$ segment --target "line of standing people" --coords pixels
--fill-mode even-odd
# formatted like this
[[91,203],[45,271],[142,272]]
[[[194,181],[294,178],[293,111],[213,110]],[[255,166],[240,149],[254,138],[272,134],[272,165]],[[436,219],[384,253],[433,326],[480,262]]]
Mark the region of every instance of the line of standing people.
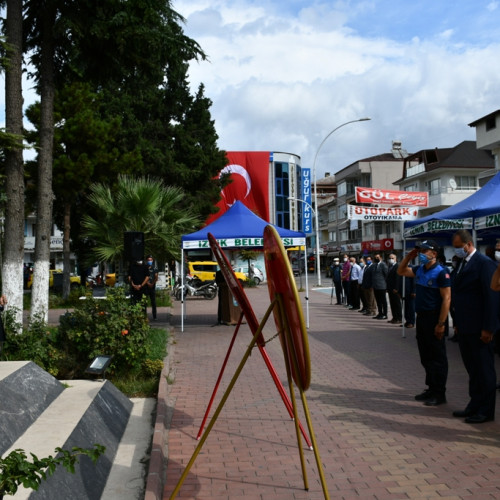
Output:
[[[403,280],[397,273],[397,259],[395,254],[389,255],[388,266],[384,261],[380,253],[376,253],[373,257],[369,255],[360,258],[358,262],[356,257],[345,254],[341,264],[339,258],[335,258],[331,266],[332,278],[336,296],[337,305],[343,305],[350,310],[355,310],[367,316],[371,316],[378,320],[386,320],[390,323],[402,325],[403,317],[403,302],[404,306],[405,326],[412,329],[415,322],[415,289],[414,280],[410,278],[405,280],[405,284],[403,288]],[[387,296],[388,296],[393,318],[388,320],[388,308]]]

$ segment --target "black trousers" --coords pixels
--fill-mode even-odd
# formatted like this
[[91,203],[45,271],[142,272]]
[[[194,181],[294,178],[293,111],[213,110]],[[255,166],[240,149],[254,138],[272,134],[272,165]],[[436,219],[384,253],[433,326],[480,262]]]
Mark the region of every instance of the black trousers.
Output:
[[383,316],[387,316],[387,306],[386,291],[385,289],[381,290],[374,289],[375,300],[376,300],[378,310],[378,314]]
[[359,282],[356,280],[351,280],[349,283],[349,290],[350,294],[348,303],[355,309],[359,309],[360,307],[359,285]]
[[337,304],[342,304],[343,293],[342,282],[340,281],[333,281],[333,282],[335,289]]
[[343,302],[344,304],[348,304],[349,302],[349,293],[350,281],[342,281],[343,292]]
[[470,401],[467,406],[467,410],[493,418],[495,414],[496,388],[496,377],[494,357],[494,348],[491,342],[486,344],[480,340],[479,335],[473,335],[460,331],[458,339],[461,354],[463,362],[469,376],[469,393]]
[[[416,337],[421,363],[425,371],[425,383],[431,392],[438,396],[444,396],[446,391],[446,386],[448,371],[448,362],[447,358],[445,337],[438,340],[434,333],[435,327],[439,321],[440,310],[419,312],[418,311],[416,321]],[[446,323],[445,332],[448,326]]]
[[156,295],[156,289],[155,287],[149,288],[146,284],[145,291],[145,295],[150,299],[152,311],[152,316],[155,320],[157,316]]
[[393,319],[400,321],[402,321],[402,307],[401,300],[398,294],[390,290],[386,293],[388,293],[390,306],[393,317]]

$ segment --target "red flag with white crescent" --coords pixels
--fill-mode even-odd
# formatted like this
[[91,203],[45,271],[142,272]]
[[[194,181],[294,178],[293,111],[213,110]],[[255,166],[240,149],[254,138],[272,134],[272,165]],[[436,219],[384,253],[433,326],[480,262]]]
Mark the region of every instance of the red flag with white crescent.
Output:
[[219,211],[208,218],[206,222],[207,225],[214,221],[222,215],[237,201],[241,202],[260,217],[269,222],[269,182],[270,152],[227,152],[228,164],[219,172],[218,178],[229,174],[231,181],[221,192],[221,199],[217,205]]

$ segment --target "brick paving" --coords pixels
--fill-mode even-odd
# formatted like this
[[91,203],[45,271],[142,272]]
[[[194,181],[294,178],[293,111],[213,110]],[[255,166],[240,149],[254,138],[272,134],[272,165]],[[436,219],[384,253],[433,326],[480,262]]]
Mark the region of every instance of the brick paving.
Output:
[[[311,290],[309,303],[310,315],[309,339],[313,380],[306,394],[331,499],[500,499],[500,427],[498,422],[470,425],[450,416],[453,410],[464,408],[467,401],[467,379],[456,343],[447,342],[449,365],[447,404],[432,409],[414,401],[413,396],[425,388],[423,370],[419,363],[414,329],[406,331],[406,338],[401,337],[401,328],[331,304],[329,291]],[[295,429],[259,352],[255,350],[247,362],[215,425],[182,486],[177,498],[216,499],[324,499],[313,452],[304,449],[310,491],[304,489]],[[174,305],[172,320],[175,340],[170,367],[173,383],[169,386],[167,402],[173,412],[167,437],[168,456],[163,498],[169,497],[197,444],[196,436],[234,330],[231,326],[215,326],[217,302],[188,298],[184,332],[180,331],[180,303]],[[242,324],[211,414],[215,410],[251,339],[248,326]],[[262,317],[269,303],[266,284],[246,291],[257,316]],[[276,339],[267,343],[267,350],[279,376],[288,390],[280,341]],[[266,339],[275,335],[270,321],[264,330]],[[303,417],[302,407],[297,390],[299,413]]]

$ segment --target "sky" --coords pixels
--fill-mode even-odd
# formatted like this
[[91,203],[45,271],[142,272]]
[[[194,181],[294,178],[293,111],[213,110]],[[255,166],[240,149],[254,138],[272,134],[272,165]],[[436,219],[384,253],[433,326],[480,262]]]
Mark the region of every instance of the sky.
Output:
[[[360,159],[390,151],[393,140],[401,141],[403,148],[410,152],[437,147],[452,147],[465,140],[475,140],[475,130],[467,124],[500,108],[500,0],[341,0],[337,1],[271,0],[173,0],[173,8],[185,18],[184,32],[198,42],[208,57],[208,61],[194,62],[190,65],[189,80],[194,92],[203,82],[206,96],[213,101],[211,111],[219,138],[218,147],[229,151],[256,150],[289,152],[300,156],[302,166],[312,167],[316,156],[317,177],[337,171]],[[372,120],[340,126],[347,122],[365,117]],[[327,135],[338,126],[337,130],[319,147]]]
[[[475,140],[475,130],[467,124],[500,108],[500,0],[223,0],[172,0],[172,7],[185,18],[184,30],[186,34],[197,41],[208,57],[208,61],[192,62],[188,76],[194,93],[203,82],[206,96],[213,101],[211,111],[219,138],[218,147],[229,151],[279,151],[300,155],[302,166],[312,167],[316,156],[317,177],[337,171],[360,159],[390,151],[393,140],[401,141],[403,148],[410,152],[437,147],[452,147],[464,140]],[[35,99],[31,81],[25,84],[25,106]],[[0,121],[4,121],[4,92],[0,96]],[[365,117],[372,120],[340,126],[345,123]],[[340,125],[337,130],[319,147],[327,135]],[[1,87],[5,79],[0,74]]]

